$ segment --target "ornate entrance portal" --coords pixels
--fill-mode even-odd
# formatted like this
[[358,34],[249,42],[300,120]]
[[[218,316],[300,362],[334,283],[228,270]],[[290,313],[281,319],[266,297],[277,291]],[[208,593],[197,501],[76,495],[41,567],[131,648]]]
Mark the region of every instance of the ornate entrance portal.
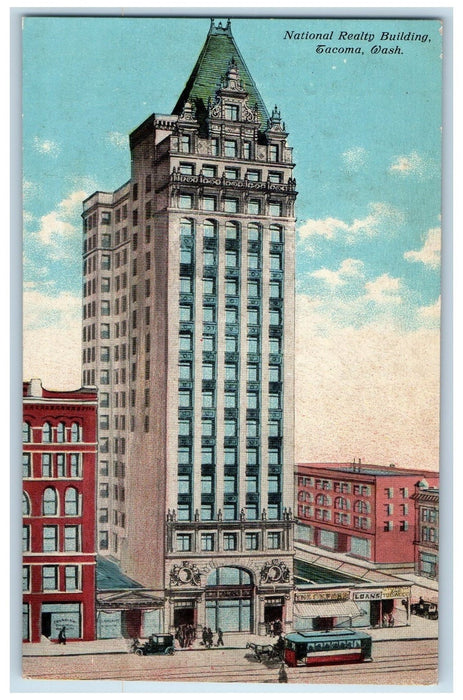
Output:
[[250,574],[242,568],[224,566],[216,569],[210,574],[207,580],[205,592],[206,602],[206,625],[216,632],[219,628],[224,632],[251,632],[253,628],[253,603],[254,585]]

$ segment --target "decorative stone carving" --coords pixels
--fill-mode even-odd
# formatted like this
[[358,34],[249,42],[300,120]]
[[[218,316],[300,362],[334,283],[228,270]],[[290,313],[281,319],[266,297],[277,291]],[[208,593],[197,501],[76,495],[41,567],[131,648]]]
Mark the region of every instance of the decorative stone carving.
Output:
[[184,560],[181,565],[176,564],[171,568],[170,575],[170,586],[201,586],[201,575],[197,566],[193,563]]
[[285,563],[277,559],[273,559],[262,567],[260,571],[260,584],[287,583],[290,581],[290,572]]

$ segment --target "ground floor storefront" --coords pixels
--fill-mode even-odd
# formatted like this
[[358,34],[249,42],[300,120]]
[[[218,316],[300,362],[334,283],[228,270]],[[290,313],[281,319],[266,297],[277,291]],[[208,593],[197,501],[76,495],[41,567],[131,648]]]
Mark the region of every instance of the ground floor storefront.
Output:
[[410,613],[411,585],[395,586],[370,585],[366,588],[364,584],[355,587],[339,587],[316,589],[299,588],[295,593],[294,620],[296,630],[326,630],[341,627],[366,628],[397,627],[410,625]]
[[24,600],[22,613],[23,641],[38,642],[44,637],[52,641],[58,641],[59,637],[64,641],[76,640],[89,641],[95,639],[94,607],[93,598],[91,602],[84,600],[71,600],[49,601],[37,598]]

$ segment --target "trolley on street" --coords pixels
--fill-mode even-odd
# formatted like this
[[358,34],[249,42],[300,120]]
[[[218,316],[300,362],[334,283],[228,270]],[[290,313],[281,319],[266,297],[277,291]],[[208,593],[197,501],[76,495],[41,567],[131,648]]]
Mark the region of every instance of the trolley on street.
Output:
[[356,663],[366,661],[371,661],[372,645],[372,638],[366,633],[349,629],[338,629],[319,632],[311,631],[300,631],[286,635],[285,642],[284,661],[288,666],[293,667],[300,665],[310,666],[314,665],[331,664]]

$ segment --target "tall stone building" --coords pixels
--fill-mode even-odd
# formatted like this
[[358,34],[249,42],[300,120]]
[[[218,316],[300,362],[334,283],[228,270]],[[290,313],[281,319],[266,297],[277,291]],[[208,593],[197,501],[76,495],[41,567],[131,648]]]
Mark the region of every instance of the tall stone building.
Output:
[[293,549],[294,343],[294,204],[296,196],[292,154],[278,109],[268,112],[234,40],[230,25],[211,22],[205,44],[172,114],[152,114],[130,134],[132,172],[129,181],[113,193],[97,192],[84,201],[83,380],[97,385],[100,391],[98,504],[99,551],[116,559],[125,573],[165,598],[165,629],[183,623],[257,632],[272,619],[283,619],[288,628],[292,623]]

